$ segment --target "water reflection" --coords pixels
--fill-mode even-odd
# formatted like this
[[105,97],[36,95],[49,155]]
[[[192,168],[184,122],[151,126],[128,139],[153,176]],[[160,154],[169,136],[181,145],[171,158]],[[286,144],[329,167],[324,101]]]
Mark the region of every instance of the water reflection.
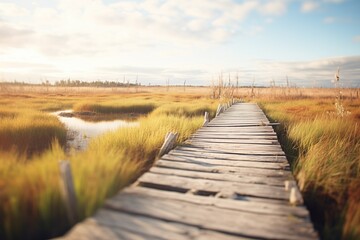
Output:
[[67,140],[66,149],[68,150],[72,148],[79,150],[84,150],[88,144],[90,139],[99,135],[106,132],[115,130],[122,127],[126,127],[139,126],[139,122],[130,122],[122,120],[103,121],[95,122],[89,122],[73,116],[72,117],[66,116],[60,116],[59,114],[63,115],[63,113],[72,113],[72,110],[65,110],[63,111],[54,112],[53,114],[57,116],[60,121],[65,125],[68,130],[67,133]]

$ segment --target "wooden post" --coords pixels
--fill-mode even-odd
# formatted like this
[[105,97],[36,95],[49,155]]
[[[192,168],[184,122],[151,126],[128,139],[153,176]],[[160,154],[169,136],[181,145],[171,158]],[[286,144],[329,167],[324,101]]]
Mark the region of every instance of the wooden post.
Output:
[[165,138],[164,142],[159,152],[158,157],[164,156],[163,155],[168,153],[174,146],[175,145],[178,134],[179,133],[176,133],[168,132],[165,137]]
[[290,189],[295,186],[296,186],[296,182],[293,180],[287,180],[283,183],[285,184],[285,189],[286,191],[290,191]]
[[67,213],[69,220],[71,224],[75,224],[77,219],[77,202],[74,185],[73,183],[73,179],[70,162],[66,160],[64,161],[60,161],[59,164],[60,171],[61,177],[61,184],[63,196],[64,200],[66,204]]
[[292,186],[290,193],[289,200],[292,205],[302,205],[303,203],[303,199],[301,194],[298,188],[296,187],[298,186],[294,186],[293,188]]
[[295,205],[302,205],[303,203],[303,199],[298,187],[296,183],[296,181],[292,180],[288,180],[284,182],[286,191],[290,191],[289,196],[289,200],[290,204]]
[[209,113],[207,112],[205,112],[204,117],[204,121],[203,126],[206,126],[209,122]]
[[219,104],[216,112],[216,116],[218,116],[221,112],[222,114],[223,108],[222,104]]

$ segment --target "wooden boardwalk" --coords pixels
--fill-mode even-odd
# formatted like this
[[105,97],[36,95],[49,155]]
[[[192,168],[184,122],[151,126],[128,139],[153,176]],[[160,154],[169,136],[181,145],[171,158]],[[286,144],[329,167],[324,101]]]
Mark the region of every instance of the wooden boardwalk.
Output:
[[286,157],[271,126],[265,126],[270,122],[256,104],[246,103],[237,103],[211,121],[207,126],[200,129],[184,144],[177,147],[157,161],[155,165],[134,184],[107,201],[103,207],[92,217],[75,226],[64,238],[69,239],[317,239],[318,237],[309,218],[308,210],[303,206],[293,206],[289,204],[289,191],[285,190],[284,181],[293,179]]

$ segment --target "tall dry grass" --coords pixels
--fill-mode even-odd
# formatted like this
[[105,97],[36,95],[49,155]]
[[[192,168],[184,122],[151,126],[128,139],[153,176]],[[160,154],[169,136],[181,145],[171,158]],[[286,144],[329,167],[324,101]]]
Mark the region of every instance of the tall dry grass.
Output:
[[258,99],[267,114],[271,119],[282,123],[278,132],[283,139],[282,144],[288,154],[292,155],[292,167],[305,196],[305,201],[309,208],[313,219],[323,239],[356,239],[360,237],[358,227],[360,223],[360,195],[355,186],[359,186],[360,172],[360,134],[358,112],[359,101],[344,101],[344,108],[351,113],[342,118],[336,112],[333,99],[320,99],[290,100]]
[[[29,157],[14,150],[0,150],[0,159],[2,163],[0,167],[0,221],[4,224],[0,225],[0,239],[42,239],[54,237],[62,234],[71,227],[66,215],[65,206],[60,193],[60,176],[58,166],[58,160],[69,159],[73,171],[75,190],[79,207],[77,213],[79,221],[91,215],[104,201],[107,197],[111,196],[135,179],[142,172],[152,164],[163,142],[165,134],[170,131],[175,131],[179,133],[178,143],[189,137],[203,123],[203,110],[210,110],[214,115],[215,107],[214,103],[205,99],[199,100],[195,104],[185,103],[187,104],[174,103],[173,109],[169,103],[185,97],[185,102],[192,102],[184,96],[155,96],[157,109],[150,114],[139,119],[139,127],[120,128],[116,131],[107,133],[92,140],[86,150],[82,152],[74,152],[70,155],[65,154],[58,141],[54,141],[51,147],[40,154],[35,154]],[[115,101],[116,107],[118,103],[112,94],[102,102]],[[141,96],[137,95],[134,104],[149,96]],[[29,99],[29,106],[41,107]],[[199,103],[205,107],[198,107]],[[52,120],[52,116],[47,115]]]
[[15,109],[2,107],[0,110],[0,150],[9,150],[13,148],[15,150],[19,153],[25,153],[29,154],[38,153],[50,147],[52,141],[56,139],[61,145],[64,145],[66,140],[66,130],[62,123],[54,116],[38,111],[29,109]]
[[150,112],[156,108],[156,104],[153,103],[148,101],[141,102],[134,100],[136,101],[123,101],[100,103],[94,103],[88,102],[75,104],[73,107],[74,112],[75,111],[82,112],[86,111],[105,114],[123,113],[136,113],[145,114]]

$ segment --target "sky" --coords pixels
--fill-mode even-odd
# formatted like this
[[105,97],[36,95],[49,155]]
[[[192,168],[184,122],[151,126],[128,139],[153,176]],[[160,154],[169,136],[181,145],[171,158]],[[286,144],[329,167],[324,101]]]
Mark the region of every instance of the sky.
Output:
[[288,78],[290,86],[305,87],[332,87],[336,70],[340,68],[340,84],[345,87],[360,87],[360,1],[354,0],[167,0],[0,0],[0,81],[14,81],[40,83],[47,80],[53,83],[63,79],[69,79],[87,81],[137,81],[144,85],[162,85],[166,84],[209,85],[222,75],[225,80],[231,79],[234,84],[237,77],[241,86],[270,86],[271,82],[278,86],[285,86]]

